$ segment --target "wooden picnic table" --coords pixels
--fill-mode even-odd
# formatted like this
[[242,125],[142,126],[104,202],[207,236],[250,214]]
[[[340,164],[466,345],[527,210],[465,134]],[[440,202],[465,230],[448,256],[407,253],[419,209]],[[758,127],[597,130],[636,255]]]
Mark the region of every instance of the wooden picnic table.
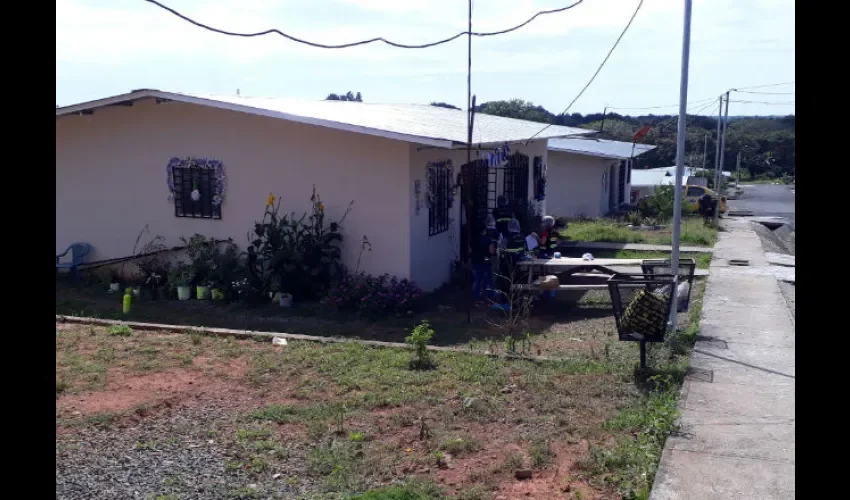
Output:
[[[640,266],[645,259],[627,259],[605,258],[590,260],[586,260],[579,258],[563,258],[555,259],[529,259],[520,261],[516,264],[528,268],[528,284],[514,284],[513,289],[540,290],[539,285],[533,284],[535,274],[534,269],[539,267],[541,276],[548,269],[553,274],[559,275],[589,277],[609,277],[617,273],[608,266]],[[607,284],[561,284],[556,290],[584,290],[607,289]]]

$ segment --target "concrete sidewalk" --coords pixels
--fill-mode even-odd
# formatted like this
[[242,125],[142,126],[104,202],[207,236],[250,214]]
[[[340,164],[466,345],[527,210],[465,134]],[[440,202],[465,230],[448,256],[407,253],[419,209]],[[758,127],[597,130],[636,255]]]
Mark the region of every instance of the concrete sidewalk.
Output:
[[[680,435],[668,437],[649,500],[751,500],[793,499],[795,494],[795,335],[794,322],[779,288],[776,277],[767,272],[769,264],[758,237],[747,220],[728,219],[723,223],[728,231],[720,233],[705,294],[700,335],[692,356],[690,373],[683,388],[680,403],[682,430]],[[727,259],[749,259],[751,268],[726,266]]]

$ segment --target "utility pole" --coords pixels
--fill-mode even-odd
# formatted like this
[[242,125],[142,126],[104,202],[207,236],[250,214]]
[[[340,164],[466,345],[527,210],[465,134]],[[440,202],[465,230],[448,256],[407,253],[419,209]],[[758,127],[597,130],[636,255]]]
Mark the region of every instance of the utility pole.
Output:
[[742,153],[740,150],[737,155],[736,164],[736,186],[735,184],[736,189],[738,188],[740,176],[740,168]]
[[603,132],[604,128],[605,119],[607,112],[608,107],[606,105],[603,111],[603,115],[601,123],[599,133]]
[[704,147],[702,165],[702,169],[704,175],[705,172],[706,157],[707,147],[707,143],[708,135],[707,132],[704,136]]
[[[681,72],[679,112],[677,132],[676,163],[672,241],[671,269],[673,270],[674,282],[671,290],[672,296],[672,305],[670,321],[671,330],[674,334],[677,330],[678,311],[678,295],[677,291],[679,270],[681,220],[683,187],[682,183],[684,170],[684,160],[686,132],[688,77],[691,23],[692,0],[685,0],[683,38]],[[642,341],[641,346],[642,362],[645,356],[645,346]]]
[[[726,136],[728,128],[728,120],[729,98],[730,91],[726,91],[726,98],[720,149],[719,167],[717,173],[717,177],[715,181],[715,186],[717,190],[718,197],[722,195],[719,189],[719,180],[722,176],[725,148]],[[718,199],[715,205],[714,218],[714,223],[716,226],[719,216],[719,208],[720,200]]]
[[720,152],[721,132],[722,117],[723,105],[723,98],[722,94],[719,98],[719,103],[717,123],[716,148],[716,152],[714,160],[714,172],[713,177],[716,178],[719,165]]

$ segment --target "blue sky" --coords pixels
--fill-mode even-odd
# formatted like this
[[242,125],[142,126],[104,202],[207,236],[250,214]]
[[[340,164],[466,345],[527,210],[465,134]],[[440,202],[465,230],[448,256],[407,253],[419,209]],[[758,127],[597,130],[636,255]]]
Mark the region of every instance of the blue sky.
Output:
[[[317,49],[296,44],[276,35],[243,39],[214,34],[191,25],[142,0],[57,0],[56,73],[56,103],[61,106],[144,88],[193,93],[235,94],[321,99],[331,92],[360,91],[367,102],[448,102],[462,107],[466,94],[466,38],[431,49],[408,50],[376,45],[340,50]],[[546,16],[509,35],[473,39],[473,91],[480,102],[519,97],[561,112],[590,78],[637,6],[639,0],[588,0],[568,12]],[[161,0],[166,4],[203,23],[233,31],[258,31],[274,27],[298,37],[336,44],[380,35],[404,43],[421,43],[448,36],[466,29],[466,2],[457,0]],[[795,81],[795,6],[792,0],[694,0],[689,101],[708,99],[730,88]],[[636,20],[596,80],[570,111],[583,113],[600,112],[604,106],[639,107],[675,104],[678,99],[684,0],[646,0]],[[473,7],[473,31],[491,31],[518,24],[539,10],[565,6],[574,0],[477,0]],[[736,94],[730,107],[730,114],[793,114],[794,104],[739,103],[734,100],[793,102],[795,95]],[[753,89],[766,92],[794,92],[794,85]],[[651,111],[657,114],[676,114],[676,105]],[[622,114],[649,113],[641,110],[621,109]],[[700,111],[703,106],[695,103],[689,111]]]

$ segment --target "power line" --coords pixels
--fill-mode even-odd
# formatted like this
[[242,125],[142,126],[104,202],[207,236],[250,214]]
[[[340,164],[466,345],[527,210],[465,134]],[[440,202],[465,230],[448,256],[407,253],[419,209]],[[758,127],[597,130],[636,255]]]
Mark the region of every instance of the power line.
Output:
[[751,86],[743,87],[739,87],[734,90],[739,91],[740,91],[744,89],[750,89],[770,87],[786,85],[793,85],[796,83],[792,81],[792,82],[775,83]]
[[[561,114],[562,115],[566,114],[572,106],[581,96],[592,83],[600,72],[632,24],[643,4],[644,0],[640,0],[638,5],[627,24],[595,72],[587,83],[565,109]],[[548,124],[528,139],[526,143],[532,140],[538,135],[550,127],[553,124]]]
[[[631,110],[639,110],[660,109],[674,107],[678,107],[680,104],[673,104],[669,105],[650,106],[644,107],[618,107],[608,106],[608,109]],[[717,99],[716,97],[709,97],[711,98],[702,99],[694,101],[688,102],[688,105],[699,104],[710,101],[713,101]]]
[[743,93],[753,94],[768,95],[793,95],[796,93],[794,92],[764,92],[740,90],[736,90],[736,92]]
[[754,104],[777,105],[791,105],[795,104],[795,101],[772,102],[768,101],[762,101],[740,100],[730,100],[730,102],[739,103]]
[[213,27],[197,21],[155,0],[143,0],[160,8],[189,23],[212,32],[230,36],[247,38],[275,34],[295,42],[318,48],[331,49],[343,49],[377,42],[381,42],[394,47],[409,49],[418,49],[431,47],[447,43],[465,35],[469,35],[482,37],[500,35],[515,31],[529,24],[539,16],[563,12],[572,9],[580,4],[585,0],[578,0],[574,3],[561,8],[539,11],[523,23],[506,29],[490,32],[477,32],[465,31],[444,39],[424,44],[405,44],[391,41],[381,37],[341,44],[325,44],[301,39],[283,32],[275,28],[257,32],[233,32]]

